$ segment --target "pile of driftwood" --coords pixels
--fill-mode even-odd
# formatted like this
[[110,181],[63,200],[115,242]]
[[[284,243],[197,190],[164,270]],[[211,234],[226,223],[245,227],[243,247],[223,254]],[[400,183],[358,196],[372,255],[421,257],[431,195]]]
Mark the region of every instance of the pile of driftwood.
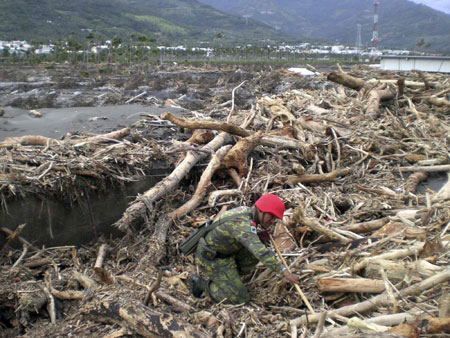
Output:
[[121,183],[137,181],[147,174],[152,168],[152,161],[159,160],[167,161],[157,143],[152,140],[145,139],[136,134],[131,135],[131,128],[125,128],[110,133],[92,136],[80,135],[67,135],[61,140],[35,135],[29,135],[10,138],[0,141],[0,162],[2,166],[0,173],[0,194],[3,206],[7,208],[8,200],[14,198],[25,198],[31,194],[40,194],[52,196],[62,199],[66,196],[71,195],[71,201],[76,201],[81,186],[97,190],[106,190],[109,183]]
[[[122,239],[99,242],[88,248],[65,247],[36,249],[17,232],[10,233],[9,242],[20,239],[24,250],[13,250],[6,244],[2,250],[2,313],[1,324],[13,333],[22,330],[27,336],[65,334],[116,337],[129,335],[191,337],[258,337],[262,336],[321,337],[416,337],[450,332],[449,264],[450,218],[450,185],[449,181],[436,191],[420,185],[450,171],[450,103],[448,99],[450,80],[448,76],[415,72],[396,74],[356,68],[350,72],[337,71],[311,79],[314,85],[286,91],[277,95],[259,95],[250,111],[239,110],[232,99],[231,108],[223,106],[214,109],[214,119],[209,116],[210,111],[195,112],[195,119],[164,113],[161,120],[193,132],[189,141],[158,145],[158,152],[179,156],[174,171],[151,189],[136,198],[115,225],[127,235]],[[192,257],[183,257],[176,248],[194,227],[232,207],[252,204],[258,196],[267,192],[277,193],[285,202],[287,210],[284,220],[277,225],[272,245],[288,268],[301,276],[301,283],[295,288],[262,266],[245,279],[253,299],[249,305],[214,304],[207,298],[198,300],[191,296],[187,287],[189,275],[196,271]],[[38,183],[58,166],[47,161],[35,176]],[[66,145],[46,141],[37,146],[41,154]],[[282,69],[264,76],[276,76],[287,82],[296,77]],[[149,155],[156,151],[140,140],[133,143]],[[3,141],[3,151],[9,151],[23,139]],[[1,175],[13,175],[13,168]],[[255,85],[263,85],[264,75]]]

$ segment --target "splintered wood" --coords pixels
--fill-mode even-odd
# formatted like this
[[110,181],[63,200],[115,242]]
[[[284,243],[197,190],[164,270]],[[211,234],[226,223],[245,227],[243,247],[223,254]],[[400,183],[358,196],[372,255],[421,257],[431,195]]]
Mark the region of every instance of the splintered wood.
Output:
[[[187,135],[174,135],[172,140],[147,140],[126,129],[110,134],[79,139],[55,140],[33,135],[4,140],[0,145],[0,187],[3,208],[26,183],[28,194],[36,183],[50,192],[68,184],[71,177],[79,175],[95,180],[113,179],[125,181],[134,179],[150,158],[164,158],[176,165],[174,171],[151,189],[136,197],[115,225],[128,235],[118,239],[102,239],[88,247],[35,248],[32,238],[22,238],[18,224],[0,230],[5,239],[1,252],[0,324],[13,333],[26,332],[27,336],[72,335],[117,337],[127,335],[185,337],[298,337],[416,337],[434,334],[449,334],[450,182],[450,140],[449,75],[412,72],[396,73],[375,71],[359,66],[345,72],[341,70],[307,79],[281,69],[261,74],[233,89],[231,111],[223,102],[211,100],[210,109],[180,116],[164,113],[158,123],[184,128]],[[288,207],[283,220],[277,225],[271,245],[288,269],[300,276],[300,284],[294,287],[260,264],[251,274],[242,277],[253,299],[249,305],[214,304],[209,298],[196,299],[189,292],[189,276],[198,272],[192,256],[184,257],[177,248],[194,228],[232,208],[241,205],[251,206],[260,195],[268,192],[278,194]],[[256,92],[251,110],[240,110],[234,96],[247,87]]]

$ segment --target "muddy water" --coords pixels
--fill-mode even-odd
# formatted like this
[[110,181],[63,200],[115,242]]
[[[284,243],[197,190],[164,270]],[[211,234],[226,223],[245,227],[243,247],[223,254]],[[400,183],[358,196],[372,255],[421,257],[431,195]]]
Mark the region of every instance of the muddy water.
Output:
[[163,111],[178,112],[182,112],[182,109],[153,106],[147,106],[135,104],[128,105],[90,107],[48,108],[37,109],[42,115],[42,117],[33,117],[27,110],[10,107],[3,107],[4,113],[0,118],[0,141],[7,137],[16,137],[26,135],[39,135],[58,139],[65,135],[68,131],[74,131],[96,133],[102,133],[126,127],[130,125],[134,122],[142,119],[142,114],[147,114],[160,115]]
[[[154,163],[154,168],[149,176],[138,182],[131,183],[121,187],[115,187],[100,195],[91,192],[87,194],[87,190],[83,192],[78,201],[71,206],[67,201],[56,200],[45,196],[30,196],[25,199],[18,199],[8,202],[7,211],[0,210],[0,224],[14,230],[19,225],[25,223],[26,225],[20,235],[38,247],[42,246],[79,245],[90,243],[100,236],[113,237],[124,235],[111,225],[120,218],[130,202],[134,200],[138,193],[142,193],[152,187],[168,173],[167,163]],[[6,239],[0,231],[0,248]]]

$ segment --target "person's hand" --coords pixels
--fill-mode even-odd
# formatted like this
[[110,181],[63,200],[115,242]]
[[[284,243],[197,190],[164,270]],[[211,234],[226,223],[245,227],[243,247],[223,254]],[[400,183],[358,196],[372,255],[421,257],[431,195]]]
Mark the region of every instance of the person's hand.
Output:
[[290,272],[287,269],[283,271],[283,277],[287,280],[292,284],[297,284],[299,281],[299,276]]

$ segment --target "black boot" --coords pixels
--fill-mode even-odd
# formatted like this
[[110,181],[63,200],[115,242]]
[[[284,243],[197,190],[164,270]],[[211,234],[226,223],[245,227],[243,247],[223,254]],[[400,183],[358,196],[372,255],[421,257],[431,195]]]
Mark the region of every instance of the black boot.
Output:
[[190,280],[190,290],[194,297],[198,298],[202,298],[202,294],[203,294],[207,285],[207,280],[206,280],[198,275],[194,274],[192,276]]

